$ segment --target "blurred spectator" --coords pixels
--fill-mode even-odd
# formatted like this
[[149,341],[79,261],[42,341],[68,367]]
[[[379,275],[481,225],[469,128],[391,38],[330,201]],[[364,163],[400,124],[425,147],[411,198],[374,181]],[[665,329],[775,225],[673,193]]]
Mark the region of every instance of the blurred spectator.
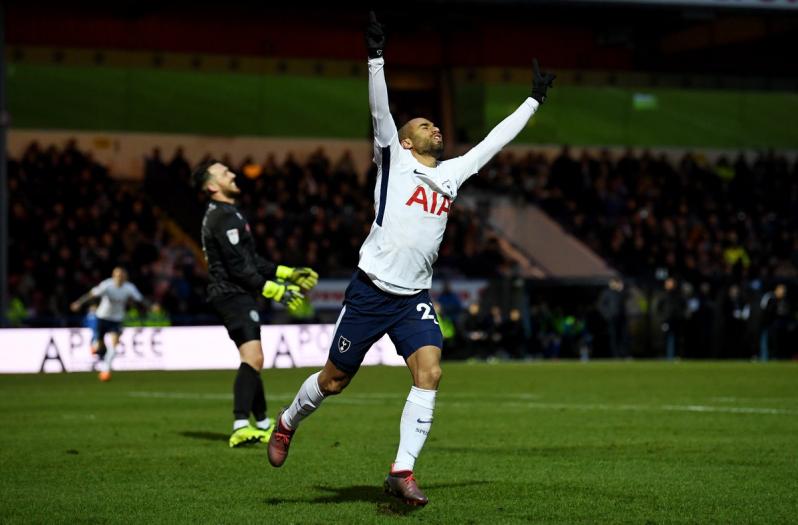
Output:
[[462,332],[464,336],[466,355],[471,358],[482,358],[486,357],[489,351],[490,337],[492,330],[491,318],[483,314],[479,303],[476,302],[469,305],[462,322]]
[[441,293],[438,297],[437,300],[441,307],[443,314],[447,317],[455,321],[459,319],[463,310],[463,306],[461,301],[457,294],[451,289],[450,280],[445,280]]
[[747,327],[747,323],[750,318],[751,308],[738,285],[734,284],[728,287],[727,294],[722,308],[724,328],[723,337],[723,342],[724,351],[727,356],[738,359],[750,357],[749,346],[746,339]]
[[788,345],[790,340],[790,332],[795,331],[795,321],[793,312],[787,296],[787,287],[783,283],[777,285],[773,291],[765,294],[762,298],[761,303],[763,314],[763,330],[760,345],[759,356],[761,360],[766,361],[772,356],[779,357],[790,357]]
[[521,317],[520,309],[514,308],[510,310],[509,314],[499,327],[503,347],[507,352],[509,357],[525,359],[528,355],[527,343]]
[[455,321],[447,314],[445,310],[439,302],[433,300],[433,306],[435,310],[438,323],[446,346],[456,348],[460,343],[457,332],[457,327]]
[[628,324],[626,308],[626,295],[623,281],[618,278],[611,278],[608,287],[600,294],[597,307],[600,313],[606,322],[609,339],[609,346],[612,357],[621,358],[629,357],[628,344]]
[[663,286],[664,292],[658,301],[655,307],[658,317],[661,321],[661,326],[665,339],[665,351],[667,360],[673,360],[677,357],[682,357],[682,346],[683,324],[685,320],[686,307],[684,299],[675,279],[669,276],[664,282]]

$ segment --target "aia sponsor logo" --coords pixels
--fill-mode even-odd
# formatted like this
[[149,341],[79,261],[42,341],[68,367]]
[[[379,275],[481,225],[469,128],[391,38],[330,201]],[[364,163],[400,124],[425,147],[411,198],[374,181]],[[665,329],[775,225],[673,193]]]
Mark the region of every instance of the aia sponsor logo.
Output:
[[429,189],[429,195],[423,186],[419,185],[415,189],[413,194],[406,203],[406,206],[421,205],[425,212],[439,216],[444,213],[449,214],[451,203],[450,199]]

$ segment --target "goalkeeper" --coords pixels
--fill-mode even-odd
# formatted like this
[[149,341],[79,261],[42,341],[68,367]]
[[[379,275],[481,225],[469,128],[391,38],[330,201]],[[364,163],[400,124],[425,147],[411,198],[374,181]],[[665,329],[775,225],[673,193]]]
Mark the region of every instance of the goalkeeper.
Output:
[[[199,165],[192,174],[193,183],[211,197],[202,224],[202,246],[208,265],[209,280],[208,299],[221,317],[230,337],[239,349],[241,361],[234,384],[234,423],[229,445],[235,447],[248,443],[267,442],[272,430],[272,421],[266,417],[267,406],[260,374],[263,364],[257,294],[283,304],[290,311],[296,310],[304,300],[303,293],[317,285],[318,274],[309,268],[293,268],[272,263],[257,255],[255,251],[255,243],[248,223],[235,204],[240,191],[235,181],[236,174],[221,162],[210,160]],[[255,427],[249,423],[250,411],[255,419]]]

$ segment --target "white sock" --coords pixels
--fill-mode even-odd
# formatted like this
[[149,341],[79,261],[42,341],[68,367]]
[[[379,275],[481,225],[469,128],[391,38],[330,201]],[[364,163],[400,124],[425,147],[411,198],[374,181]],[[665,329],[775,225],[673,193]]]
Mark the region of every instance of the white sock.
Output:
[[285,411],[282,416],[282,422],[290,429],[296,429],[301,421],[307,417],[317,409],[325,397],[319,386],[318,381],[321,372],[320,371],[307,378],[300,388],[296,396],[290,406]]
[[116,345],[109,345],[105,354],[103,362],[106,371],[110,371],[112,366],[113,359],[115,358],[116,352]]
[[400,425],[400,441],[395,462],[391,471],[413,470],[415,461],[424,445],[431,427],[436,395],[437,391],[423,389],[413,386],[410,391],[402,415]]
[[268,417],[261,421],[256,421],[256,426],[261,430],[268,430],[272,425],[272,420]]
[[249,425],[249,421],[246,419],[238,419],[234,421],[233,426],[233,431],[235,431],[241,428],[246,427]]

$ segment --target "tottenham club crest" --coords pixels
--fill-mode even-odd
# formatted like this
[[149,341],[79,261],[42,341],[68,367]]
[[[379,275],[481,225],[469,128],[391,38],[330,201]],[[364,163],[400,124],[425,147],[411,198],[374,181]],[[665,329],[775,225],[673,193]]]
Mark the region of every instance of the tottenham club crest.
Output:
[[252,321],[257,323],[260,322],[259,316],[258,312],[254,310],[250,310],[249,315]]
[[235,229],[230,229],[226,231],[226,234],[231,244],[236,245],[238,244],[239,240],[239,234],[238,229],[234,228]]
[[342,336],[340,336],[338,342],[338,348],[340,353],[344,353],[349,350],[351,346],[351,342],[346,338]]

